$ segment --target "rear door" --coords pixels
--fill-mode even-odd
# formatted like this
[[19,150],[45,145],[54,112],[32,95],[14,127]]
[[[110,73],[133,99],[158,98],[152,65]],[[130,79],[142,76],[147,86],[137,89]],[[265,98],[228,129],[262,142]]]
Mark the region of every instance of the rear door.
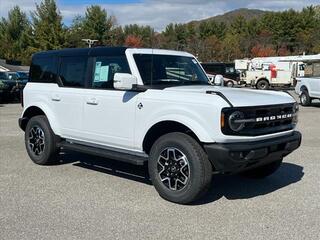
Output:
[[91,80],[84,96],[83,128],[84,132],[83,136],[85,141],[96,143],[102,145],[120,148],[133,148],[135,113],[137,106],[137,92],[116,90],[113,86],[113,78],[115,73],[131,73],[125,55],[122,56],[99,56],[91,58],[93,68],[92,73]]
[[58,79],[59,87],[52,89],[51,96],[51,100],[53,105],[56,118],[58,119],[61,130],[61,134],[63,138],[81,139],[83,132],[82,126],[83,104],[86,88],[85,90],[88,70],[88,56],[61,56],[59,59],[59,64]]

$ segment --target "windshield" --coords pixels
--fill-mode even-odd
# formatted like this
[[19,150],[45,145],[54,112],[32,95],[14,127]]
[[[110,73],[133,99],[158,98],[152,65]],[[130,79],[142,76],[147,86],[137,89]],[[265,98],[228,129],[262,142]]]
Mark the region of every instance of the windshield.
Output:
[[199,84],[203,84],[208,85],[208,79],[206,75],[202,69],[199,64],[194,58],[181,56],[167,55],[138,54],[134,54],[134,58],[141,76],[144,85],[159,85],[163,84],[168,85],[178,85]]

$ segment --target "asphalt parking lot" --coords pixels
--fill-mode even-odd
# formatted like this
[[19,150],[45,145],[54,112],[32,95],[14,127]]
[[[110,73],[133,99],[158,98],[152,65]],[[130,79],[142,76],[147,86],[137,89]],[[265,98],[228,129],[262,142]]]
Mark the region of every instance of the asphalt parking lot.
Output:
[[23,133],[18,127],[17,120],[22,109],[19,104],[10,104],[0,105],[0,239],[162,239],[320,239],[320,107],[320,102],[313,106],[300,108],[299,129],[303,135],[302,147],[287,157],[278,172],[263,180],[250,180],[235,176],[215,176],[209,193],[202,201],[188,207],[171,203],[160,198],[148,179],[146,168],[133,166],[86,155],[67,153],[61,156],[61,164],[53,166],[39,166],[32,163],[25,152]]

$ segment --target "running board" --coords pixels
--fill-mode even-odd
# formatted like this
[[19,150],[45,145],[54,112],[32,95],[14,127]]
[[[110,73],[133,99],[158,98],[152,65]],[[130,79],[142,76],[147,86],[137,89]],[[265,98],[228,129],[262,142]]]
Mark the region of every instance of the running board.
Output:
[[82,144],[75,143],[71,142],[63,141],[58,144],[58,147],[65,149],[88,154],[102,157],[120,161],[136,165],[143,165],[147,160],[148,162],[148,156],[147,154],[131,152],[127,151],[125,152],[121,152],[116,150],[108,149],[97,147],[89,146]]

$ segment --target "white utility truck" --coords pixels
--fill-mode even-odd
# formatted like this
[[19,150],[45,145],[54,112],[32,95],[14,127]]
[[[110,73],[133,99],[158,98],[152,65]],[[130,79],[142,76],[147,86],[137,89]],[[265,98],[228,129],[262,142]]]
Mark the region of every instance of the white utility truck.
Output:
[[296,78],[304,76],[304,69],[305,65],[304,60],[309,59],[319,58],[320,56],[319,54],[317,55],[288,56],[278,57],[265,57],[249,59],[241,59],[235,60],[235,67],[240,73],[240,80],[258,89],[267,89],[271,86],[275,87],[286,86],[290,86],[295,85]]

